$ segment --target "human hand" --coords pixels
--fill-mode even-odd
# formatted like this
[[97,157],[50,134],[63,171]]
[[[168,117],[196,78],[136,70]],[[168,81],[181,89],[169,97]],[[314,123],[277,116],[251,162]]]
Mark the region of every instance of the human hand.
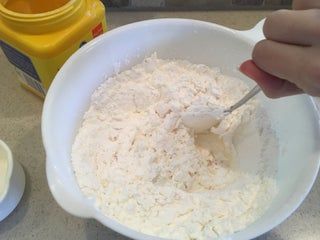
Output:
[[320,29],[319,25],[320,21],[320,0],[293,0],[293,10],[281,10],[273,12],[266,20],[263,29],[266,39],[258,42],[254,48],[252,55],[252,60],[246,61],[240,66],[240,70],[245,74],[257,82],[268,97],[272,98],[276,98],[303,93],[306,93],[315,96],[320,96]]

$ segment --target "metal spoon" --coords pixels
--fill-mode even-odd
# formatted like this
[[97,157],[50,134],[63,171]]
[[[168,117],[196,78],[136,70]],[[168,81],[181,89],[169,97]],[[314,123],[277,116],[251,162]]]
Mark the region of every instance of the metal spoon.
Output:
[[207,130],[221,122],[222,119],[227,115],[244,104],[249,100],[252,98],[261,91],[261,88],[257,85],[251,89],[246,95],[233,105],[226,109],[216,108],[218,109],[202,109],[199,111],[187,112],[183,114],[181,118],[184,125],[190,128],[194,129],[195,132],[202,132]]
[[245,96],[233,105],[228,108],[229,109],[224,110],[225,113],[230,113],[236,109],[240,107],[244,104],[249,100],[259,93],[261,90],[260,86],[257,85],[251,89]]

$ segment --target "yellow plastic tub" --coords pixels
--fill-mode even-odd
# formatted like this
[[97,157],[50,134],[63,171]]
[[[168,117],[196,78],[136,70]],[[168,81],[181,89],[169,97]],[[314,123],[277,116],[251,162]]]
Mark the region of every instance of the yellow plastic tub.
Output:
[[48,1],[40,0],[0,0],[0,47],[10,62],[18,72],[19,78],[23,86],[39,96],[43,97],[49,87],[51,82],[59,69],[71,54],[87,42],[106,31],[105,9],[103,4],[98,0],[52,0]]

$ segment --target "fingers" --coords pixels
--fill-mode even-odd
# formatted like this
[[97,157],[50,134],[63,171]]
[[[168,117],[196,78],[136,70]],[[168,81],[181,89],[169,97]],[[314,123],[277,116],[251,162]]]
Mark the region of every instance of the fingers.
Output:
[[286,44],[267,40],[263,40],[255,46],[252,57],[257,66],[264,71],[281,79],[284,79],[289,81],[305,92],[311,95],[320,96],[320,47],[306,47]]
[[320,1],[318,0],[293,0],[292,7],[295,10],[302,10],[316,8],[320,8]]
[[[264,26],[264,33],[267,39],[282,42],[293,44],[302,45],[319,45],[320,33],[319,23],[320,21],[320,10],[310,9],[312,10],[297,11],[283,10],[277,11],[271,14],[266,20]],[[320,6],[320,1],[318,0]]]
[[305,61],[305,47],[290,45],[285,44],[268,40],[264,40],[256,44],[252,54],[252,58],[256,65],[263,70],[279,78],[284,79],[290,79],[290,81],[300,87],[299,83],[301,78],[300,73],[304,66],[303,65]]
[[293,95],[302,93],[302,90],[300,89],[295,85],[285,80],[276,77],[269,74],[258,68],[252,60],[249,60],[240,65],[240,71],[252,79],[256,81],[256,82],[261,88],[265,95],[271,98],[276,98]]
[[240,68],[243,73],[252,78],[259,84],[267,96],[275,98],[304,92],[314,96],[320,96],[320,29],[318,25],[320,21],[320,0],[293,0],[293,7],[296,11],[283,10],[275,12],[266,19],[264,26],[264,33],[267,39],[260,42],[256,45],[253,51],[252,58],[254,62],[245,62]]

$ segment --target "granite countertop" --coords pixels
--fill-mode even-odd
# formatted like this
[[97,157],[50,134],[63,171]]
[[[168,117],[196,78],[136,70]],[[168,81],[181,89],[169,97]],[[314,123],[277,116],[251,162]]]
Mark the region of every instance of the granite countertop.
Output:
[[[31,239],[38,240],[62,240],[66,239],[71,240],[95,240],[99,239],[122,240],[128,239],[103,226],[95,220],[77,218],[67,213],[58,206],[49,191],[45,173],[45,154],[41,138],[40,121],[43,102],[42,100],[21,88],[16,80],[17,76],[2,54],[0,54],[0,97],[0,138],[8,144],[12,150],[14,158],[23,165],[26,175],[26,186],[23,198],[13,213],[0,223],[0,240],[7,240],[27,240]],[[131,22],[147,19],[166,17],[177,17],[198,19],[213,22],[237,29],[246,29],[250,28],[267,15],[268,11],[238,11],[236,12],[111,12],[107,14],[109,29]],[[279,226],[256,240],[313,240],[320,239],[320,179],[318,178],[311,192],[297,211]]]

